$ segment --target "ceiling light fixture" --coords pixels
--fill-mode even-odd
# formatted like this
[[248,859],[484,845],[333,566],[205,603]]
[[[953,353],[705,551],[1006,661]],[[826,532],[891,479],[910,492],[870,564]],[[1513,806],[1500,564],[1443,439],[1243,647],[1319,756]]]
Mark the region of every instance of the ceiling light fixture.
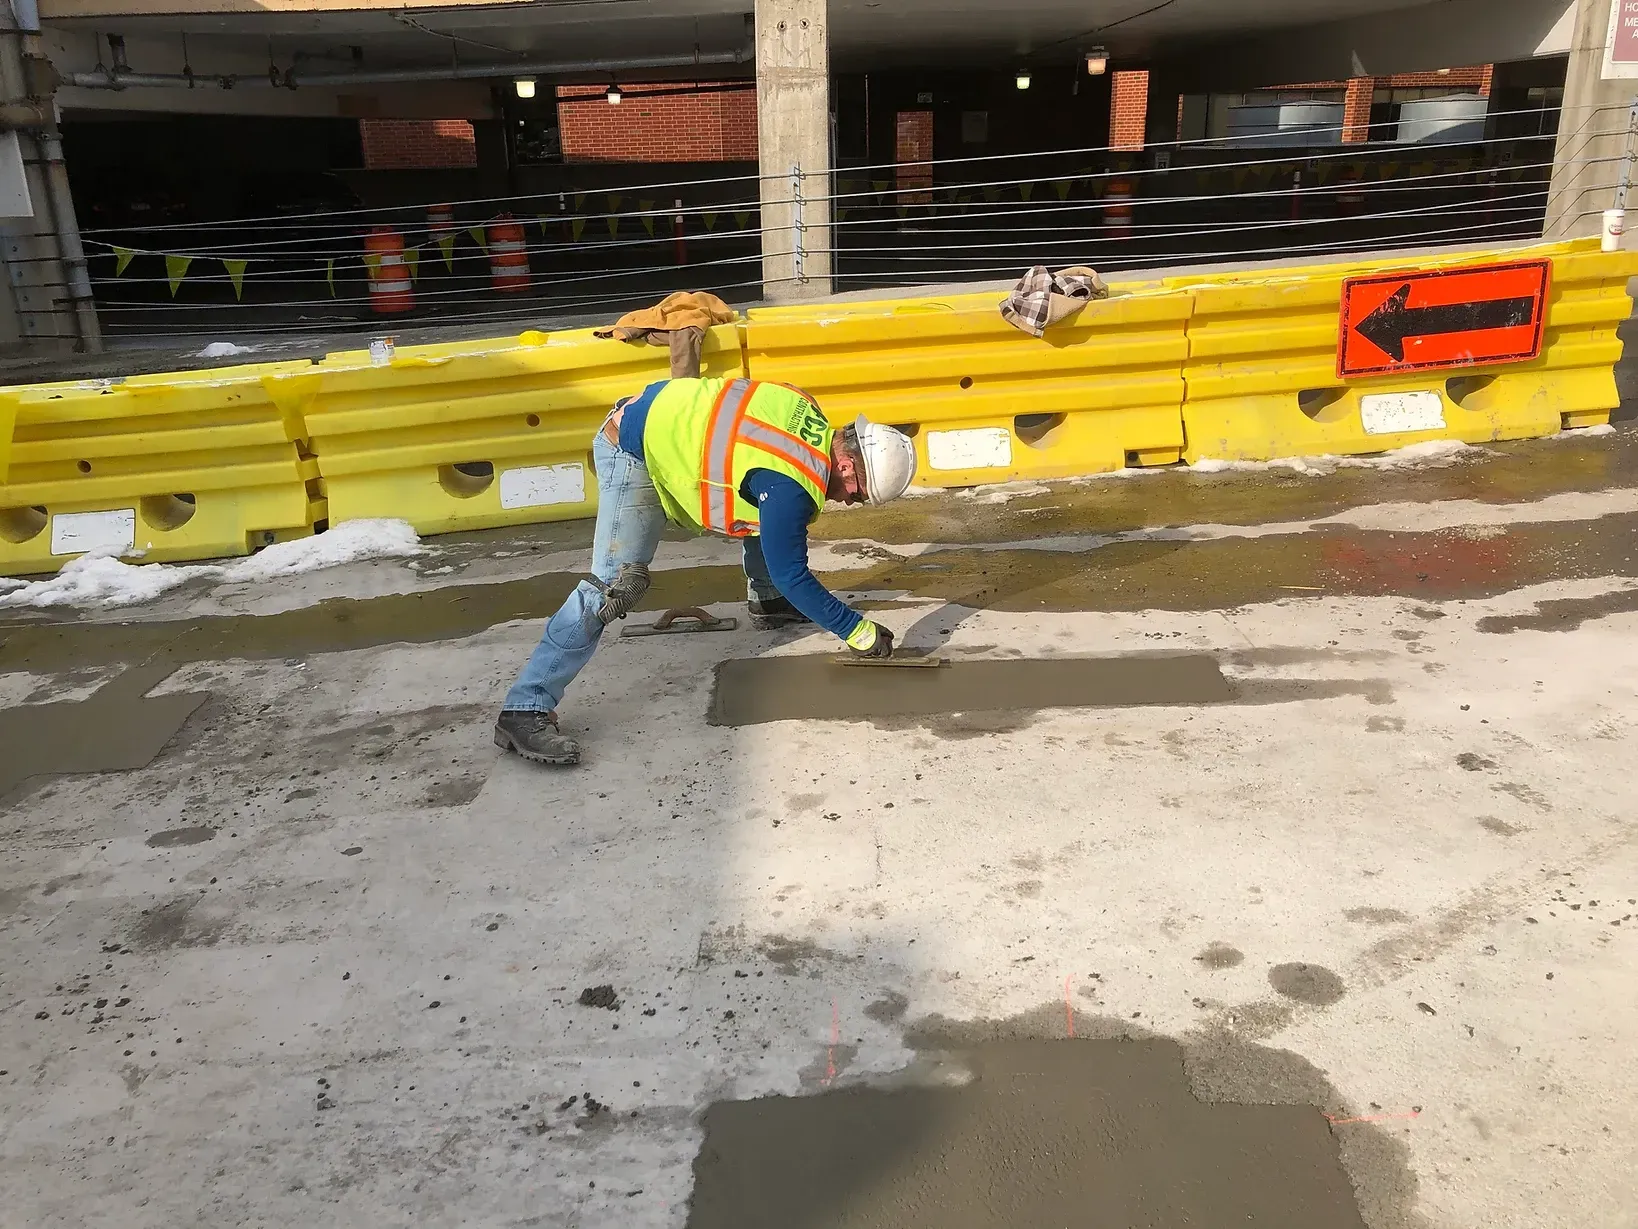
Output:
[[531,99],[535,97],[536,91],[536,79],[529,77],[520,77],[514,80],[514,85],[517,97],[521,99]]
[[609,105],[620,105],[623,97],[623,92],[617,83],[611,83],[606,92],[606,100]]
[[1019,70],[1016,75],[1015,81],[1017,89],[1022,91],[1030,89],[1031,81],[1031,74],[1026,70]]
[[1109,59],[1108,51],[1100,47],[1087,52],[1085,58],[1086,71],[1088,75],[1097,76],[1102,75],[1107,71]]

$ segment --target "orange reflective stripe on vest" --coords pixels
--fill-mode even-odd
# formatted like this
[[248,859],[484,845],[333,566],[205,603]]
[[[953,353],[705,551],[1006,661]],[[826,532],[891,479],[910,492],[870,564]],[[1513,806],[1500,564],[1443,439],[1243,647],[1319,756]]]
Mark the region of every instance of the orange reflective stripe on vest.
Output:
[[828,455],[806,442],[766,422],[748,417],[746,412],[760,383],[738,378],[725,385],[714,406],[706,438],[702,469],[701,524],[704,529],[739,538],[755,531],[756,525],[734,520],[732,514],[738,479],[732,467],[735,445],[745,445],[786,461],[808,477],[821,491],[828,485],[830,470]]

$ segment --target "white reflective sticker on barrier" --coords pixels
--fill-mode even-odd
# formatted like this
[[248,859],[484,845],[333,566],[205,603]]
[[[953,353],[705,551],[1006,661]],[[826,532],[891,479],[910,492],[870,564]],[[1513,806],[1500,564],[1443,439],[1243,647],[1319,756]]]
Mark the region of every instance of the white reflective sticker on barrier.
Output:
[[928,465],[935,470],[961,470],[1011,466],[1011,432],[995,427],[929,432],[927,438]]
[[123,554],[134,547],[135,508],[127,508],[104,512],[94,512],[54,515],[51,521],[51,550],[53,555],[79,554],[95,549],[115,548]]
[[585,502],[585,470],[580,463],[562,465],[529,467],[502,471],[499,485],[501,506],[506,510],[558,504]]
[[1438,391],[1416,391],[1399,393],[1367,394],[1360,397],[1360,413],[1364,432],[1371,435],[1390,434],[1444,429],[1446,424],[1443,412],[1443,399]]

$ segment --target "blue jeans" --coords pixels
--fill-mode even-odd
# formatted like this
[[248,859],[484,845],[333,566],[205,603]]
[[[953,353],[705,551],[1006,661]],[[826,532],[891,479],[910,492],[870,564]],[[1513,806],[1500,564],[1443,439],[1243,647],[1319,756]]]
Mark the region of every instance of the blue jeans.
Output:
[[[592,446],[599,498],[590,572],[606,585],[613,582],[622,564],[651,564],[666,522],[655,487],[642,460],[619,449],[599,431]],[[592,657],[605,629],[596,614],[603,596],[590,582],[582,581],[548,622],[541,639],[506,698],[504,708],[509,711],[553,711],[569,685]]]
[[771,578],[763,553],[759,536],[751,536],[743,539],[743,567],[747,580],[748,598],[766,602],[783,597]]

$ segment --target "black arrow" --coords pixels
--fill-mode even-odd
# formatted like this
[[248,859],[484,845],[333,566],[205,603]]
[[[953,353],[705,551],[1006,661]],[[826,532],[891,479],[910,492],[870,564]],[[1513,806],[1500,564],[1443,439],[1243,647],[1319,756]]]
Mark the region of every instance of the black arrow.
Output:
[[1408,282],[1355,327],[1357,332],[1398,362],[1404,361],[1404,344],[1407,338],[1461,333],[1532,324],[1535,307],[1534,297],[1509,298],[1458,304],[1412,308],[1407,306],[1412,287]]

